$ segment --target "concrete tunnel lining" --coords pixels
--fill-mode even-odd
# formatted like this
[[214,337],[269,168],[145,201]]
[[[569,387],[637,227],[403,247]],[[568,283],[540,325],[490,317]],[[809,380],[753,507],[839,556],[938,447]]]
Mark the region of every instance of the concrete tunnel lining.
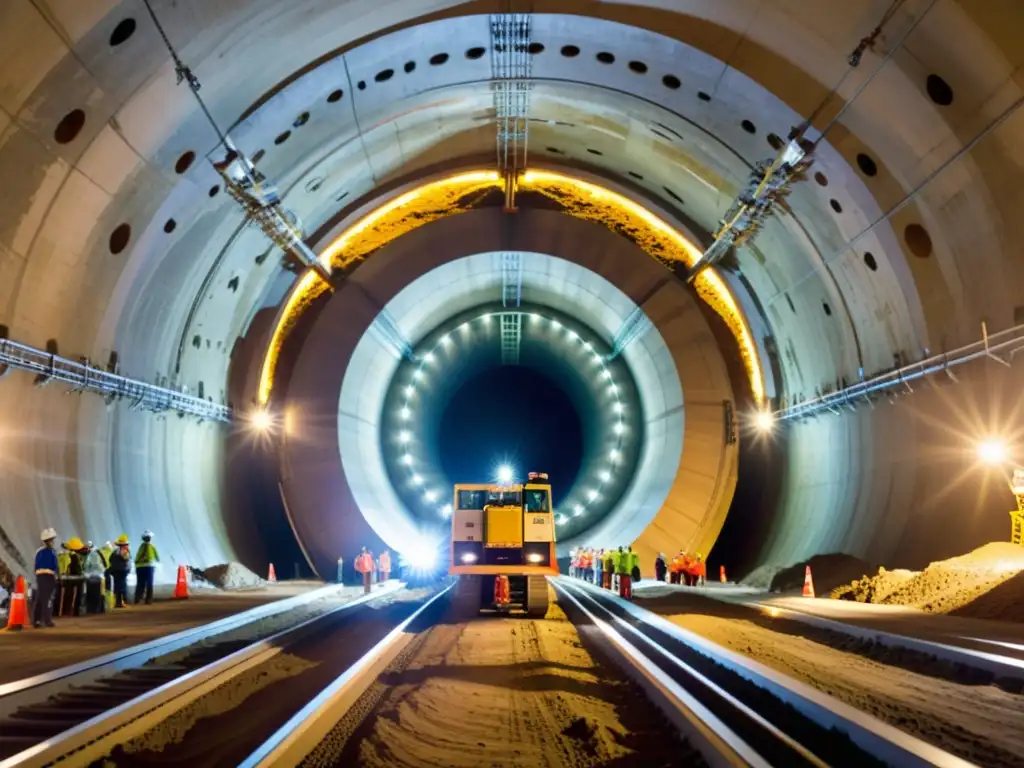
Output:
[[[338,402],[346,372],[367,329],[384,305],[408,284],[408,275],[427,274],[438,266],[478,253],[512,250],[547,254],[598,272],[626,296],[640,301],[657,332],[639,338],[629,353],[631,367],[640,355],[661,361],[663,373],[670,362],[658,349],[667,346],[686,405],[686,418],[682,419],[682,402],[665,399],[663,411],[645,416],[646,447],[639,468],[645,482],[632,482],[616,514],[561,545],[636,542],[643,554],[687,546],[709,548],[723,523],[736,479],[735,444],[726,443],[723,403],[732,400],[731,387],[720,352],[693,297],[646,253],[601,225],[576,220],[557,213],[526,209],[503,221],[499,210],[481,209],[427,224],[388,244],[351,275],[359,291],[343,286],[318,315],[291,373],[286,398],[297,438],[284,440],[282,464],[286,469],[283,485],[293,526],[318,570],[331,567],[343,542],[381,540],[360,511],[360,499],[370,498],[371,485],[388,487],[375,479],[346,472],[338,445]],[[347,418],[355,433],[353,446],[379,459],[380,435],[371,413]],[[363,360],[376,359],[382,382],[395,364],[394,356],[363,354]],[[662,462],[657,453],[679,441],[681,426],[682,459]],[[391,537],[414,533],[400,520],[393,531],[384,531],[383,543],[397,547]],[[377,498],[369,503],[398,509],[395,498]],[[352,396],[369,388],[353,385]]]

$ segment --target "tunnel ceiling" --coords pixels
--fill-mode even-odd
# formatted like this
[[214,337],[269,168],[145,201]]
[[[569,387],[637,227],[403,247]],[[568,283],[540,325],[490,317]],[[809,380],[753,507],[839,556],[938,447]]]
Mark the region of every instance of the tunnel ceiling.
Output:
[[[773,156],[776,141],[818,108],[837,82],[839,91],[814,116],[811,139],[835,118],[808,175],[752,244],[738,250],[737,265],[782,373],[779,395],[791,400],[923,354],[976,340],[982,319],[1000,329],[1024,319],[1020,197],[1022,9],[1010,2],[901,1],[858,68],[846,77],[849,55],[893,5],[889,0],[800,3],[781,0],[689,0],[674,5],[534,3],[530,156],[538,164],[593,172],[666,212],[701,238],[711,232],[756,162]],[[230,353],[259,308],[279,299],[289,279],[265,240],[227,197],[208,161],[218,141],[185,85],[176,86],[174,67],[141,1],[84,3],[8,0],[0,10],[0,177],[0,321],[12,337],[41,347],[53,339],[64,354],[104,361],[116,350],[125,373],[197,389],[224,401]],[[456,4],[194,0],[154,2],[153,7],[182,58],[197,75],[213,116],[278,184],[310,233],[349,215],[383,185],[443,167],[481,167],[493,162],[495,147],[486,4]],[[26,443],[26,465],[93,483],[132,476],[139,447],[183,427],[111,426],[90,412],[75,423],[37,397],[23,406],[24,385],[5,401],[5,412],[18,413],[18,434],[59,433],[90,445],[96,428],[116,447],[110,460],[86,453],[70,459],[39,442]],[[61,489],[40,492],[31,503],[64,519],[81,519],[92,503],[140,503],[184,470],[174,465],[161,482],[140,479],[106,492],[95,486],[69,498]],[[189,503],[205,511],[217,506],[215,481],[204,477],[198,451],[184,477],[199,477]],[[29,522],[12,524],[20,547],[33,536]]]

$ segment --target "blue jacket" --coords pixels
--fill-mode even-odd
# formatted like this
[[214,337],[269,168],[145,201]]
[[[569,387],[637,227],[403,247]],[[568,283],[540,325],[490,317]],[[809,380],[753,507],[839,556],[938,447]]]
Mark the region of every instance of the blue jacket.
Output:
[[55,550],[46,546],[39,548],[35,554],[35,574],[50,574],[56,576],[58,573],[58,565],[57,554]]

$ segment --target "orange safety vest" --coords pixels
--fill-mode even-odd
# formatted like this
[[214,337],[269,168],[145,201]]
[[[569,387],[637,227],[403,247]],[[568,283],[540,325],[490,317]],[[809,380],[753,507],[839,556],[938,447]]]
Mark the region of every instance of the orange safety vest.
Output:
[[379,562],[379,568],[381,571],[390,572],[391,568],[391,559],[389,553],[385,552],[380,555]]
[[677,556],[673,558],[671,562],[670,571],[674,573],[678,573],[682,572],[685,568],[685,559],[682,557],[677,555]]
[[374,571],[373,558],[367,553],[362,553],[356,558],[355,565],[356,570],[361,573],[368,573]]

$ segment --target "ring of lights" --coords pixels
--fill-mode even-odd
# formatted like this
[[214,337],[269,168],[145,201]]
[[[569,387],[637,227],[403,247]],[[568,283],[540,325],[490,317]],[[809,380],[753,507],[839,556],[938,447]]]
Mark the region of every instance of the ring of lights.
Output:
[[[459,385],[480,370],[501,364],[500,336],[502,316],[519,315],[521,323],[521,364],[537,369],[557,369],[559,381],[574,404],[584,426],[584,445],[593,446],[582,458],[580,474],[555,510],[561,536],[572,537],[611,511],[626,492],[629,479],[635,475],[643,433],[643,413],[631,369],[622,356],[616,356],[602,334],[564,312],[546,306],[525,304],[512,313],[498,303],[461,313],[435,329],[414,349],[412,358],[399,364],[384,399],[381,421],[382,453],[388,476],[407,509],[432,524],[451,513],[447,487],[456,480],[444,476],[435,455],[440,417]],[[490,478],[458,478],[464,482],[485,481]],[[530,263],[538,263],[537,255],[530,255]],[[564,489],[557,489],[556,497],[563,497]]]
[[[293,528],[317,570],[333,569],[339,549],[360,542],[406,549],[424,539],[422,519],[409,513],[386,472],[380,419],[383,397],[399,366],[399,356],[380,327],[371,331],[385,306],[405,337],[416,343],[451,318],[495,299],[492,267],[485,281],[473,269],[475,255],[512,251],[545,260],[537,268],[524,261],[524,286],[531,271],[538,273],[536,305],[568,308],[573,317],[610,339],[635,304],[641,304],[656,333],[646,332],[622,353],[633,374],[643,408],[642,444],[636,470],[614,509],[577,534],[560,537],[561,550],[579,543],[632,543],[644,554],[681,547],[708,550],[723,525],[736,481],[736,444],[727,439],[724,404],[733,400],[729,378],[717,344],[692,293],[643,250],[602,225],[550,211],[524,208],[511,217],[492,207],[441,218],[391,241],[362,264],[315,313],[280,392],[291,426],[280,447],[283,493]],[[627,299],[612,312],[607,309],[614,297],[577,287],[562,265],[604,277],[600,282]],[[659,344],[667,351],[647,373],[634,362],[643,355],[656,355]],[[402,297],[405,288],[422,281],[422,289]]]

